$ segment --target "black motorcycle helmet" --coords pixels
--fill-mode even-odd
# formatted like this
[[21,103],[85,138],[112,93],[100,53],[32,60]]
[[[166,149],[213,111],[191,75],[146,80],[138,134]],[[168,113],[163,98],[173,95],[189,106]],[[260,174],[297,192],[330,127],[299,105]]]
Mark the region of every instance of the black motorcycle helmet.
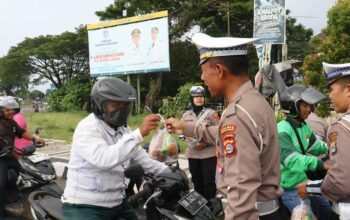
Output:
[[[133,102],[136,100],[136,92],[134,88],[127,83],[120,79],[116,78],[104,78],[97,81],[94,85],[92,89],[92,108],[94,113],[98,118],[106,121],[110,124],[116,127],[123,126],[127,126],[127,118],[131,111]],[[126,102],[130,102],[128,109],[120,109],[115,111],[111,113],[106,113],[104,104],[105,106],[106,101]]]
[[294,118],[298,118],[299,114],[300,101],[303,101],[309,104],[315,104],[327,98],[326,96],[317,90],[312,88],[307,88],[303,86],[293,86],[289,87],[283,91],[280,97],[280,102],[281,108],[285,115]]

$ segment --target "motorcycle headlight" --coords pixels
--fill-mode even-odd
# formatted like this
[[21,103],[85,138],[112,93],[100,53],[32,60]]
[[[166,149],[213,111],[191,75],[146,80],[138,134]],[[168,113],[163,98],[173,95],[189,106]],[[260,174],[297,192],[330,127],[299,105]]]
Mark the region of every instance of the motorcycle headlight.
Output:
[[44,180],[46,181],[50,181],[54,179],[55,179],[56,176],[54,175],[48,175],[40,173],[39,172],[40,177]]
[[38,169],[34,166],[28,163],[23,162],[24,166],[25,166],[34,171],[38,172]]

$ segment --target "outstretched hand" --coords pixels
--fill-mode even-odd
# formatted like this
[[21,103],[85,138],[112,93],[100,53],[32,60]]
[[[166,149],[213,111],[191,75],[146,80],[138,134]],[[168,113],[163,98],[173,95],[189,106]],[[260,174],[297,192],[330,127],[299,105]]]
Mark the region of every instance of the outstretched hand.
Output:
[[143,137],[147,136],[151,131],[156,129],[158,128],[158,124],[160,121],[160,116],[155,114],[150,114],[145,117],[140,127],[139,128],[140,132]]
[[164,121],[164,123],[166,128],[169,133],[175,133],[179,135],[181,135],[183,134],[184,126],[184,122],[178,119],[174,118],[170,118]]

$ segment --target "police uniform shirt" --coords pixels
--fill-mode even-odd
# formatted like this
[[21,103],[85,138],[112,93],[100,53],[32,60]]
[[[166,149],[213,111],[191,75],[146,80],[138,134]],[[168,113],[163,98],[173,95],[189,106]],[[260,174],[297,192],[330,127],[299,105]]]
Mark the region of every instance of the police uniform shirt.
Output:
[[350,108],[345,115],[333,123],[332,123],[328,132],[329,153],[332,166],[328,171],[326,176],[321,186],[321,191],[324,196],[332,201],[337,202],[350,202],[350,174],[349,169],[350,149],[349,145],[350,141]]

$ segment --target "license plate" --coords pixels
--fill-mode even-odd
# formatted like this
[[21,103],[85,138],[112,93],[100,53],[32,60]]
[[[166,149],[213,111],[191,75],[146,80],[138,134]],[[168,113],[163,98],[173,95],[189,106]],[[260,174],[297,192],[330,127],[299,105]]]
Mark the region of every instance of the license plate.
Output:
[[28,157],[28,159],[32,161],[34,163],[40,162],[41,161],[50,159],[50,156],[47,154],[41,153],[39,154],[35,154]]
[[196,215],[199,210],[204,206],[206,205],[207,201],[204,197],[197,192],[195,191],[193,191],[191,192],[179,200],[178,203],[188,211],[192,216]]

